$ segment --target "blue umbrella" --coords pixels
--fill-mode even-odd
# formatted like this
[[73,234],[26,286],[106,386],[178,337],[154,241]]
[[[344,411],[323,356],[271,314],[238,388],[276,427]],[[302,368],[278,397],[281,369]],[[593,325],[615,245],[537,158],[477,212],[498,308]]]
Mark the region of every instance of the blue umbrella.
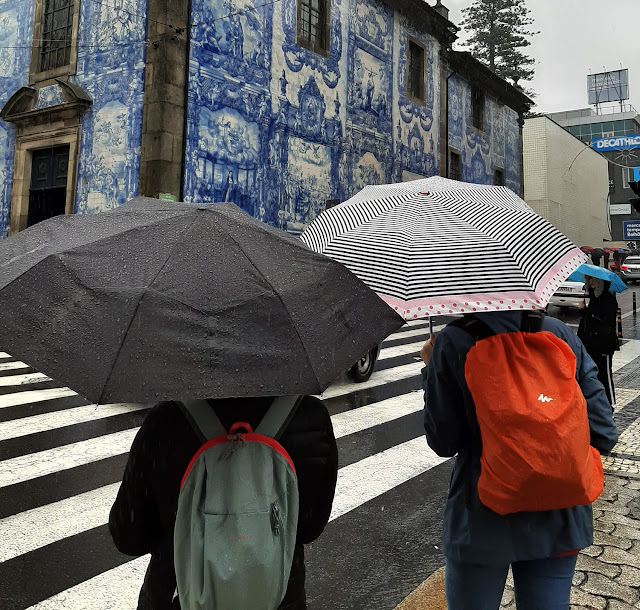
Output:
[[585,275],[602,279],[611,283],[609,290],[614,293],[620,293],[627,289],[627,287],[617,275],[608,269],[589,264],[581,264],[567,279],[570,281],[584,281],[584,277]]

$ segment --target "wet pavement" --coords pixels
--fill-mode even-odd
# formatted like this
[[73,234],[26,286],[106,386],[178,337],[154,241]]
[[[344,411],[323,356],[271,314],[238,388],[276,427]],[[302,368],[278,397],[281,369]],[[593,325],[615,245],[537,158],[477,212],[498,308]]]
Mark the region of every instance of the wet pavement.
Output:
[[[602,458],[605,471],[605,490],[594,506],[594,544],[581,552],[578,558],[571,598],[571,610],[637,610],[640,606],[640,343],[640,311],[634,316],[632,308],[634,291],[640,306],[640,286],[636,283],[617,298],[622,311],[623,335],[621,350],[614,358],[614,379],[617,403],[614,416],[619,432],[619,441],[610,455]],[[447,608],[443,590],[444,568],[437,571],[401,603],[395,610],[443,610]],[[561,311],[552,307],[549,315],[555,315],[576,330],[580,315],[574,310]],[[501,606],[502,610],[516,610],[512,579],[509,573]]]

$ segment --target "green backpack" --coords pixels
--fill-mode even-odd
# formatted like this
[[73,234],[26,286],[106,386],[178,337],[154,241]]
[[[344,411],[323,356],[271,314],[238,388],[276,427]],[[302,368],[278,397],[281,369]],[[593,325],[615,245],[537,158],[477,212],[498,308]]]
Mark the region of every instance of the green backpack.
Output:
[[297,479],[294,465],[286,451],[277,441],[302,399],[298,396],[283,396],[275,399],[254,433],[249,423],[236,422],[227,433],[208,401],[187,402],[182,407],[190,422],[204,443],[192,459],[182,479],[174,533],[174,560],[178,594],[182,610],[274,610],[279,606],[286,592],[295,548],[299,507]]

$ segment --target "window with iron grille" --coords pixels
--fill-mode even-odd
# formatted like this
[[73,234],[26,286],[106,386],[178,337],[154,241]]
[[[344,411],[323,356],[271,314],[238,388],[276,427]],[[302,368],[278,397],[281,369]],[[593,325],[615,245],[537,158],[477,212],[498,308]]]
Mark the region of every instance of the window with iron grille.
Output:
[[504,186],[504,170],[500,168],[494,168],[494,185],[499,186]]
[[424,47],[409,38],[407,48],[407,97],[421,102],[425,102],[424,70],[425,68],[425,52]]
[[479,130],[484,131],[484,118],[485,96],[484,92],[480,89],[473,87],[471,93],[471,125]]
[[297,25],[297,43],[323,55],[328,55],[329,45],[328,46],[329,30],[329,0],[298,0]]
[[450,150],[449,178],[456,180],[461,180],[461,158],[459,153]]
[[73,30],[74,0],[44,0],[42,35],[39,70],[43,72],[65,66],[70,63]]

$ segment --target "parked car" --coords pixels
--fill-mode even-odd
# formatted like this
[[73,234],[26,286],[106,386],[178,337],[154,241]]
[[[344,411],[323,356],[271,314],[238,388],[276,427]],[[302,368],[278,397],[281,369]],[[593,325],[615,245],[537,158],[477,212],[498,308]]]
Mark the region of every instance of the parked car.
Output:
[[563,308],[574,307],[578,307],[580,302],[588,303],[589,298],[585,288],[584,282],[569,281],[567,280],[560,285],[550,299],[549,305],[554,305]]
[[620,267],[620,276],[622,280],[626,283],[629,281],[640,280],[640,256],[628,256],[623,262]]
[[367,381],[370,377],[372,373],[380,351],[380,346],[378,345],[372,349],[355,363],[347,372],[348,377],[354,381],[359,383]]

